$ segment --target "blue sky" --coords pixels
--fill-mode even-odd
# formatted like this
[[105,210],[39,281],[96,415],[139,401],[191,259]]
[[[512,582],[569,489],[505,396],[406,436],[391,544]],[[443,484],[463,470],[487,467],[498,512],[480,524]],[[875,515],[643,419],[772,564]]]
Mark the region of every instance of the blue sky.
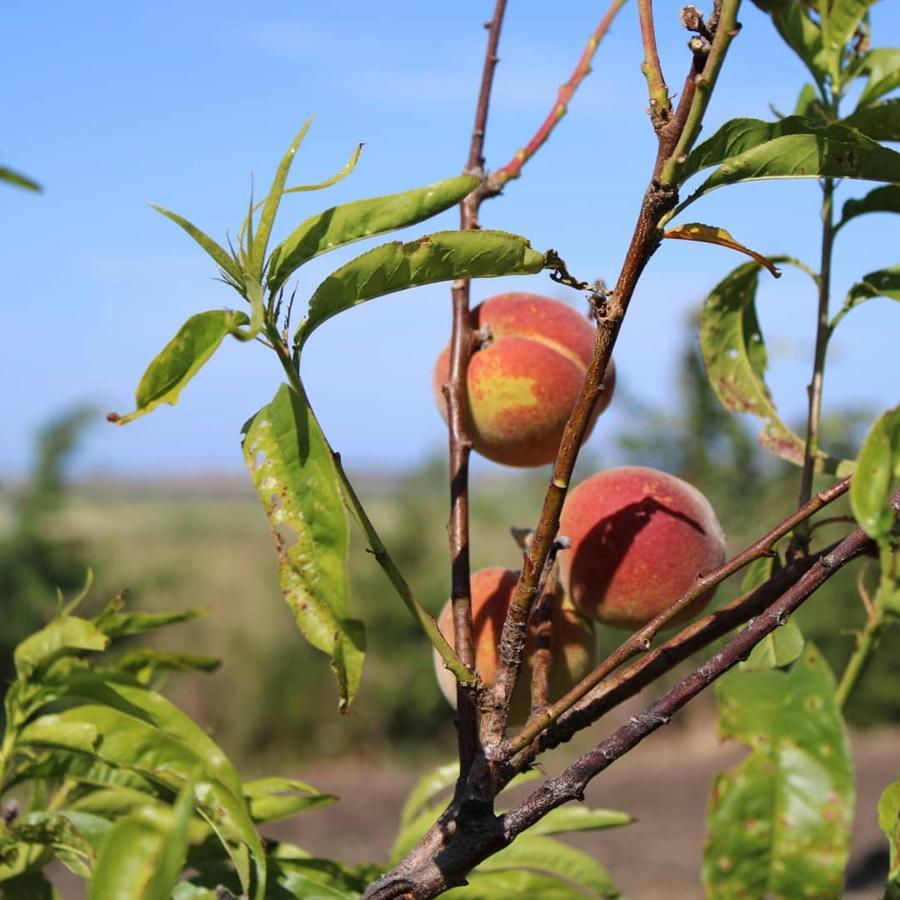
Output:
[[[148,207],[149,200],[183,213],[219,239],[237,227],[248,200],[251,171],[262,189],[298,126],[311,113],[317,117],[295,165],[295,180],[320,180],[341,167],[358,141],[366,144],[357,172],[330,191],[285,199],[280,233],[319,209],[348,200],[407,189],[458,173],[466,154],[491,4],[358,3],[235,2],[42,4],[11,0],[4,3],[3,105],[0,162],[21,169],[45,184],[42,196],[1,188],[4,341],[0,465],[7,478],[25,473],[36,427],[75,401],[125,412],[145,366],[192,312],[235,304],[238,298],[214,279],[208,259],[179,230]],[[539,249],[556,248],[579,277],[615,279],[653,159],[634,4],[627,5],[599,52],[593,69],[553,138],[502,197],[483,207],[482,224],[523,233]],[[317,332],[305,355],[303,376],[331,441],[355,467],[400,467],[444,448],[444,429],[431,400],[430,369],[449,332],[449,290],[438,285],[374,301],[334,320]],[[123,429],[98,422],[77,461],[81,473],[146,474],[240,469],[239,426],[278,388],[279,370],[264,348],[229,341],[172,408],[165,407]],[[531,0],[510,3],[486,145],[489,169],[505,163],[544,117],[606,4],[577,1],[553,6]],[[630,393],[654,405],[671,405],[685,319],[712,286],[743,258],[719,248],[667,241],[643,277],[616,351],[620,380]],[[792,254],[816,264],[819,189],[814,182],[766,183],[719,190],[693,207],[689,217],[724,227],[761,252]],[[711,108],[706,133],[728,118],[791,111],[804,71],[755,7],[749,3]],[[896,402],[897,304],[878,299],[849,316],[833,343],[825,406],[881,409]],[[788,271],[780,281],[764,281],[759,306],[771,356],[771,385],[786,416],[802,414],[811,358],[815,299],[805,278]],[[896,263],[897,220],[875,214],[855,221],[840,237],[833,276],[836,299],[863,273]],[[673,91],[679,86],[688,56],[675,5],[660,2],[656,14],[664,67]],[[475,301],[510,286],[565,297],[545,276],[475,284]],[[327,255],[304,269],[298,302],[332,269],[367,247]],[[900,34],[899,5],[884,1],[872,10],[876,45]],[[598,451],[626,416],[613,408],[590,440]],[[456,226],[454,211],[407,235]],[[870,187],[856,182],[840,187],[839,202]]]

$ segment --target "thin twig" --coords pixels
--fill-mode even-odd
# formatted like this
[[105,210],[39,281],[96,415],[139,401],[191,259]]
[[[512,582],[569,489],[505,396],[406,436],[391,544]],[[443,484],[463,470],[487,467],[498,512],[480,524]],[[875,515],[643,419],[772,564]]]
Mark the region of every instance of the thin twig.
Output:
[[[468,472],[471,443],[468,427],[467,372],[474,341],[469,319],[469,280],[456,281],[452,288],[452,324],[449,381],[445,388],[447,402],[449,431],[450,500],[449,541],[451,560],[451,597],[455,647],[463,663],[474,671],[475,658],[470,590],[469,512],[468,505]],[[466,168],[466,172],[483,176],[483,150],[488,113],[506,0],[497,0],[493,17],[488,27],[487,47]],[[461,785],[479,749],[478,738],[477,687],[457,680],[458,740]],[[460,228],[464,230],[476,228],[480,198],[477,191],[460,203]]]
[[549,138],[556,126],[568,110],[568,106],[581,83],[591,71],[591,63],[599,45],[608,31],[616,15],[628,0],[614,0],[588,41],[584,51],[568,81],[560,87],[556,100],[550,112],[535,134],[525,146],[517,151],[514,157],[504,166],[490,174],[487,179],[486,191],[490,194],[498,193],[507,182],[520,177],[523,166],[530,160]]
[[662,71],[658,53],[653,17],[652,0],[637,0],[644,57],[641,68],[647,82],[649,97],[651,121],[657,133],[671,118],[671,104],[666,83]]
[[[830,334],[829,323],[830,282],[834,232],[833,209],[834,179],[826,178],[822,184],[823,196],[821,211],[822,223],[821,262],[818,284],[818,299],[816,317],[816,335],[812,376],[807,388],[808,398],[808,408],[806,438],[799,502],[803,503],[812,494],[814,473],[820,445],[820,428],[825,362]],[[791,551],[794,556],[807,552],[809,541],[809,529],[801,526],[796,532]]]
[[755,619],[707,662],[694,671],[643,712],[633,717],[624,725],[590,751],[580,757],[558,777],[548,780],[517,807],[502,817],[505,837],[510,840],[554,809],[571,800],[582,799],[587,784],[598,774],[656,730],[669,722],[672,716],[692,699],[747,656],[760,641],[785,623],[810,595],[847,563],[872,546],[872,540],[860,529],[856,529],[832,551],[819,559],[805,574],[762,614]]
[[531,699],[531,716],[542,714],[549,704],[550,678],[552,662],[552,649],[553,610],[558,608],[562,598],[559,589],[558,566],[553,564],[544,585],[539,599],[532,614],[535,642],[532,666]]
[[833,502],[849,490],[850,482],[849,477],[818,494],[790,516],[717,569],[700,577],[684,595],[631,635],[597,667],[540,716],[530,721],[510,742],[511,751],[515,752],[527,746],[543,729],[573,706],[613,671],[638,654],[649,649],[654,638],[677,615],[726,579],[754,561],[771,554],[776,543],[823,507]]

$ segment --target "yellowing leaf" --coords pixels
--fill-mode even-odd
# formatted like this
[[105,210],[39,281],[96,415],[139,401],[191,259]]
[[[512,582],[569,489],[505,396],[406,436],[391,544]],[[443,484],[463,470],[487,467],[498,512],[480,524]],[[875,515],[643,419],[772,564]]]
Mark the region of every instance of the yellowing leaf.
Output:
[[724,229],[699,223],[689,223],[675,227],[664,232],[664,238],[695,241],[715,244],[744,253],[766,268],[774,277],[779,278],[782,274],[772,260],[738,242],[729,232]]

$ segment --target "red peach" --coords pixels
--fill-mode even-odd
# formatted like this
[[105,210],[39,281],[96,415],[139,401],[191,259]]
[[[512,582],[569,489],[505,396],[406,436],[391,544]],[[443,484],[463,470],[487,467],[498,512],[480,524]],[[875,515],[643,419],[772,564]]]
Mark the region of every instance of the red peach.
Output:
[[[535,294],[516,292],[492,296],[470,312],[471,329],[487,334],[487,339],[472,355],[466,376],[473,448],[495,462],[513,466],[535,466],[552,462],[556,457],[566,421],[571,414],[591,356],[595,330],[588,320],[564,303]],[[433,385],[438,408],[447,422],[447,408],[443,388],[449,377],[449,346],[440,355],[434,368]],[[611,361],[607,371],[604,388],[595,404],[587,435],[597,417],[608,405],[614,388],[615,370]]]
[[[559,534],[571,539],[571,548],[559,552],[561,579],[579,609],[589,617],[607,625],[633,630],[642,626],[688,591],[698,577],[722,565],[726,552],[725,536],[710,503],[695,487],[670,474],[649,468],[626,466],[597,473],[578,485],[567,498],[561,517]],[[715,591],[709,591],[672,620],[672,624],[682,623],[703,609]]]
[[[491,567],[473,573],[471,580],[473,624],[475,645],[476,670],[486,685],[493,685],[497,675],[498,647],[502,629],[519,577],[518,572],[498,567]],[[557,699],[592,669],[595,659],[594,626],[578,612],[567,597],[555,602],[551,615],[551,653],[550,698]],[[525,649],[525,656],[511,704],[510,722],[520,722],[526,720],[530,707],[531,664],[536,646],[535,624],[531,622]],[[440,688],[451,705],[456,706],[456,682],[452,673],[446,669],[439,655],[434,652],[435,670]],[[450,644],[454,645],[451,602],[447,601],[438,618],[438,627]]]

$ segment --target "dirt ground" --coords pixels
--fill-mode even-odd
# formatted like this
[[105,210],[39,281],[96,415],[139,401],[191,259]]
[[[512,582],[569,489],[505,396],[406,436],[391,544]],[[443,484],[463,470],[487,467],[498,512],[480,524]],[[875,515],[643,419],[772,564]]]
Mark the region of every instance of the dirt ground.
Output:
[[[720,743],[709,728],[694,727],[685,731],[671,730],[662,735],[653,736],[595,780],[588,789],[586,799],[590,805],[625,810],[639,819],[629,827],[574,837],[571,842],[605,863],[623,894],[631,900],[689,900],[703,896],[698,880],[702,855],[705,810],[712,774],[734,765],[743,756],[739,745]],[[405,795],[421,773],[396,765],[341,761],[304,767],[303,778],[319,789],[340,795],[340,802],[299,817],[278,832],[315,853],[329,854],[340,848],[341,858],[351,863],[385,859]],[[877,824],[876,809],[881,790],[900,775],[900,731],[885,731],[853,736],[853,749],[858,778],[857,809],[846,898],[874,900],[880,897],[887,864],[886,842]],[[572,748],[562,748],[547,760],[546,771],[552,774],[572,757]]]

